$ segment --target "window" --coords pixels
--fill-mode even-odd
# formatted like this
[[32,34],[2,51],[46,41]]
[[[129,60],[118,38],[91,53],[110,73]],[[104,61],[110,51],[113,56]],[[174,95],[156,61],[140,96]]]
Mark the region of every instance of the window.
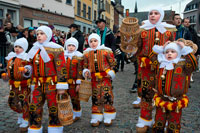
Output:
[[0,9],[0,18],[3,18],[3,9]]
[[66,4],[70,4],[71,5],[72,4],[72,0],[66,0]]
[[62,2],[62,0],[61,0],[57,0],[55,1]]
[[109,5],[108,1],[106,1],[106,10],[109,14],[110,12],[110,3]]
[[97,0],[94,0],[94,3],[97,4]]
[[83,27],[83,33],[86,33],[86,27]]
[[91,17],[91,7],[88,6],[88,18],[90,21]]
[[102,19],[104,19],[104,15],[102,15]]
[[98,11],[94,10],[94,21],[98,20],[97,19],[97,12]]
[[0,9],[0,27],[3,26],[3,17],[4,19],[3,14],[3,9]]
[[24,19],[24,28],[31,27],[32,27],[32,20],[28,19]]
[[91,31],[90,27],[89,29],[88,27],[88,33],[92,32]]
[[83,17],[86,18],[86,4],[83,4]]
[[190,22],[194,22],[192,20],[192,16],[190,16]]
[[196,21],[196,16],[194,14],[193,19],[194,24]]
[[16,16],[16,11],[14,10],[8,10],[8,12],[11,16],[12,23],[14,19],[15,21],[16,17],[15,14]]
[[81,2],[78,0],[77,3],[77,15],[80,16],[81,16]]

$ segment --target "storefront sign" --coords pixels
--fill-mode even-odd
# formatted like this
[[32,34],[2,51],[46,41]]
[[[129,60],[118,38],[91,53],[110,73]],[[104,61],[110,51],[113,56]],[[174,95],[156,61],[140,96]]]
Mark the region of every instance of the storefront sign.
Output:
[[33,16],[39,17],[42,18],[46,18],[52,20],[60,20],[60,18],[54,16],[50,16],[39,13],[33,12]]

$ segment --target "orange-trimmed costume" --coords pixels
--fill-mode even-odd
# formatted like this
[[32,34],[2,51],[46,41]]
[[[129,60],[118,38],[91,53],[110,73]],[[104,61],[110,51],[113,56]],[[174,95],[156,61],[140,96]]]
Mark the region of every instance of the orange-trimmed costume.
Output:
[[[159,55],[157,55],[158,52],[155,53],[154,50],[151,54],[151,61],[154,62],[154,67],[157,71],[156,80],[156,84],[155,88],[158,92],[155,94],[153,99],[156,107],[156,111],[155,122],[153,128],[154,132],[164,132],[165,124],[167,120],[168,123],[167,128],[167,132],[180,132],[181,125],[181,121],[182,109],[188,106],[189,99],[186,95],[186,94],[188,90],[190,78],[191,73],[196,69],[197,63],[195,56],[191,53],[189,52],[193,51],[189,49],[185,46],[186,47],[182,48],[183,53],[185,53],[177,64],[173,63],[173,68],[169,69],[168,70],[166,66],[162,68],[162,61],[157,60]],[[166,64],[169,65],[169,63]]]
[[[73,117],[74,121],[79,120],[82,114],[78,92],[76,90],[77,85],[80,85],[83,78],[82,74],[83,66],[83,54],[78,51],[77,51],[79,44],[78,46],[78,41],[74,38],[72,37],[67,40],[66,39],[65,45],[66,49],[65,51],[66,67],[67,75],[67,79],[69,86],[68,92],[71,98],[72,103],[73,107]],[[69,52],[67,49],[68,45],[72,45],[75,46],[75,50],[73,52]]]
[[91,124],[94,125],[99,125],[98,123],[102,121],[104,117],[104,123],[108,124],[112,124],[112,120],[115,119],[116,115],[116,111],[113,105],[113,100],[114,98],[112,90],[112,85],[111,81],[115,76],[115,72],[114,74],[113,68],[116,64],[114,57],[114,55],[111,49],[104,46],[100,46],[100,37],[96,34],[94,33],[89,36],[89,43],[92,38],[93,38],[97,39],[99,44],[98,45],[96,49],[89,48],[84,51],[84,65],[83,76],[87,70],[90,74],[92,79],[91,78],[92,84],[92,115]]
[[18,113],[22,113],[22,116],[21,114],[19,115],[18,120],[18,124],[20,124],[20,130],[25,131],[27,131],[28,126],[29,110],[29,100],[30,92],[31,78],[30,80],[31,72],[31,67],[26,67],[27,71],[26,73],[22,72],[24,71],[24,66],[25,66],[29,65],[26,51],[28,47],[28,43],[26,39],[24,38],[19,38],[21,39],[17,39],[14,44],[15,50],[16,51],[18,51],[19,47],[24,50],[24,51],[18,54],[14,53],[15,52],[10,52],[6,58],[7,61],[8,59],[7,71],[9,79],[10,95],[9,93],[8,103],[11,109],[16,112]]
[[58,110],[56,98],[58,88],[59,89],[68,89],[68,86],[66,78],[66,64],[64,55],[64,51],[63,47],[59,46],[59,45],[48,41],[51,39],[52,33],[51,29],[49,27],[45,26],[40,26],[37,30],[38,33],[38,31],[42,31],[47,36],[47,40],[43,43],[36,42],[33,47],[29,52],[28,54],[31,60],[32,68],[33,72],[32,77],[32,96],[30,104],[29,115],[29,122],[30,126],[28,131],[30,132],[28,133],[41,132],[42,130],[42,120],[43,106],[45,102],[46,99],[47,101],[49,115],[49,119],[48,132],[53,132],[62,133],[63,131],[63,127],[60,122],[58,118]]

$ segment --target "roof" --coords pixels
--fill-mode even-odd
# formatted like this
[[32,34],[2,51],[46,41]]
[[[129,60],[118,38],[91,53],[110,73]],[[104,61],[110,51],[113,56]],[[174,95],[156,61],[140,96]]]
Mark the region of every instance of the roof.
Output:
[[[200,0],[192,0],[192,1],[188,3],[185,7],[184,12],[187,11],[187,8],[192,5],[195,4],[199,5],[198,4],[200,3]],[[197,7],[198,7],[199,6],[197,6]]]
[[[145,12],[130,13],[129,12],[129,17],[135,17],[139,20],[139,24],[141,24],[141,22],[148,19],[148,11],[143,11]],[[166,20],[169,20],[171,18],[172,14],[172,10],[167,10],[163,11],[165,12],[164,22]]]

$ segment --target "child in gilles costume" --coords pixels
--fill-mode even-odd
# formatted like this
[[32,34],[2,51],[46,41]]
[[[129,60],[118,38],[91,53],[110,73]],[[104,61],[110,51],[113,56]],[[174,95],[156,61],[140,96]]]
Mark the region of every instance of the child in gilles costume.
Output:
[[88,40],[90,48],[87,48],[84,52],[84,65],[83,76],[86,77],[91,77],[92,87],[92,118],[90,122],[92,126],[99,126],[100,122],[104,119],[104,123],[107,127],[108,126],[112,124],[112,120],[115,119],[116,115],[116,111],[113,105],[113,101],[114,97],[113,94],[112,89],[111,78],[112,80],[115,76],[115,72],[114,74],[113,68],[116,64],[114,57],[114,55],[111,49],[104,46],[104,45],[100,46],[101,43],[100,36],[94,33],[90,35]]
[[157,44],[158,45],[162,46],[168,41],[174,41],[175,35],[175,26],[166,23],[162,21],[164,17],[164,12],[162,9],[158,8],[154,8],[149,11],[148,18],[148,20],[144,21],[144,25],[140,26],[141,30],[140,41],[139,39],[137,55],[139,68],[138,69],[138,78],[140,79],[138,82],[138,96],[141,96],[141,99],[137,98],[138,102],[136,103],[140,103],[140,116],[137,123],[136,128],[137,132],[146,132],[148,128],[152,126],[153,125],[152,112],[152,101],[154,94],[154,90],[153,92],[152,88],[155,88],[155,71],[153,67],[152,66],[153,64],[149,58],[149,56],[152,51],[152,47]]
[[29,58],[31,59],[31,63],[33,72],[32,79],[33,86],[32,97],[30,104],[29,117],[29,122],[30,126],[28,130],[29,133],[40,133],[43,131],[42,124],[42,118],[43,106],[45,102],[46,99],[47,101],[49,115],[49,118],[48,133],[62,133],[63,131],[63,127],[60,122],[58,116],[58,110],[56,98],[57,93],[60,94],[64,94],[66,89],[68,89],[68,86],[66,78],[66,66],[64,54],[64,48],[59,45],[50,41],[52,36],[52,31],[49,27],[45,26],[41,26],[36,30],[37,36],[37,41],[31,49],[28,54]]
[[[23,69],[24,67],[24,66],[28,65],[28,62],[27,53],[25,53],[28,47],[28,43],[26,39],[25,38],[21,38],[17,40],[16,40],[14,44],[14,51],[16,52],[10,52],[6,58],[6,59],[8,62],[7,69],[8,75],[5,75],[9,77],[10,93],[9,97],[8,102],[9,105],[12,110],[18,113],[23,113],[18,116],[18,124],[20,124],[20,130],[23,131],[27,131],[28,127],[28,122],[29,110],[28,99],[30,92],[30,83],[31,69],[30,67],[25,69]],[[22,68],[22,70],[20,70],[20,66]]]
[[153,51],[150,56],[150,57],[152,61],[154,65],[155,64],[157,68],[156,83],[156,93],[153,98],[156,106],[156,111],[155,122],[153,127],[153,131],[157,133],[164,132],[165,124],[166,126],[166,121],[168,122],[167,127],[167,132],[180,132],[181,124],[181,120],[182,108],[187,107],[188,103],[188,98],[186,95],[189,85],[189,81],[191,73],[195,70],[197,64],[195,56],[191,53],[192,49],[188,46],[184,46],[184,43],[179,41],[180,42],[174,42],[166,43],[165,46],[160,46],[156,45],[153,47]]
[[69,86],[68,92],[70,95],[72,101],[73,109],[73,117],[74,121],[80,119],[82,113],[81,109],[80,102],[78,95],[78,92],[77,92],[80,86],[82,77],[83,61],[83,55],[81,52],[77,51],[79,44],[77,40],[74,38],[72,37],[67,40],[66,39],[65,46],[66,50],[65,51],[66,66],[67,74],[67,79]]

